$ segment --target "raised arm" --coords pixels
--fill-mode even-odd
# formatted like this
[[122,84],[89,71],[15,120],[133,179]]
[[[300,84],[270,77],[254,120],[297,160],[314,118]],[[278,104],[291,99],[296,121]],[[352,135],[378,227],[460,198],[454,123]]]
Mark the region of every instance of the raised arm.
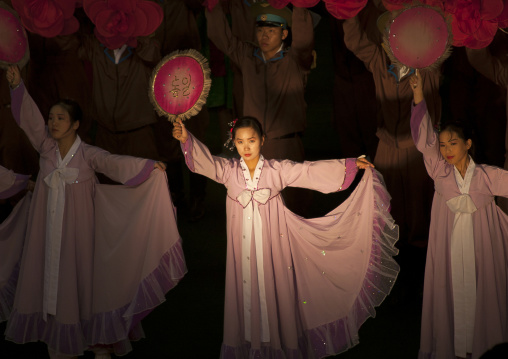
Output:
[[343,24],[344,34],[344,41],[349,50],[355,54],[365,65],[370,72],[374,72],[376,67],[381,65],[383,55],[381,46],[371,41],[362,27],[359,20],[358,16],[355,17],[345,20]]
[[188,167],[191,171],[205,176],[218,183],[225,184],[231,172],[231,161],[220,157],[212,156],[207,147],[186,130],[185,126],[180,119],[179,121],[174,123],[173,134],[174,138],[180,141],[182,150],[184,154],[186,163]]
[[41,153],[43,146],[50,137],[47,132],[44,119],[37,106],[27,91],[21,78],[19,68],[16,66],[10,66],[6,72],[7,79],[11,88],[11,111],[16,122],[23,130],[36,150]]
[[155,38],[147,36],[149,37],[137,37],[138,46],[134,50],[136,55],[144,61],[146,65],[152,67],[156,65],[161,59],[161,50],[159,42]]
[[410,79],[410,84],[413,91],[414,99],[411,108],[411,115],[410,124],[412,136],[416,147],[423,155],[425,164],[427,171],[432,178],[434,178],[438,167],[444,160],[439,150],[439,140],[436,132],[433,127],[432,123],[423,94],[422,81],[418,70]]
[[489,79],[499,85],[506,87],[508,87],[508,62],[503,63],[500,59],[493,56],[487,48],[478,49],[474,49],[466,48],[466,52],[470,63],[476,70]]
[[88,34],[79,33],[79,38],[78,57],[83,60],[92,61],[93,61],[94,53],[94,47],[97,43],[98,45],[98,39],[97,41],[94,35]]
[[211,10],[205,10],[207,23],[207,30],[208,36],[213,43],[237,65],[241,68],[241,64],[243,57],[243,55],[247,48],[250,48],[250,45],[244,43],[239,39],[233,35],[227,18],[223,11],[221,3],[219,3]]
[[16,174],[12,171],[0,166],[0,199],[5,199],[10,197],[16,194],[27,187],[28,182],[30,175],[24,175]]
[[314,37],[313,22],[311,14],[306,8],[294,7],[292,14],[292,26],[291,30],[292,34],[291,53],[297,58],[300,65],[305,69],[310,69],[313,61],[313,57],[312,52],[314,48]]

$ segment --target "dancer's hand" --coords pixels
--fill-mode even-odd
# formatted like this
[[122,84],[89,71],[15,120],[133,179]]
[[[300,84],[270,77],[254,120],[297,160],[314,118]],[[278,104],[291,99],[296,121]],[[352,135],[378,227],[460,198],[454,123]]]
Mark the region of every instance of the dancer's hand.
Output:
[[20,83],[21,82],[21,78],[20,71],[17,65],[9,65],[9,66],[6,72],[6,77],[10,87],[13,88],[17,87]]
[[359,169],[365,169],[369,167],[374,168],[374,165],[367,160],[364,156],[361,156],[356,159],[356,164]]
[[154,169],[158,169],[162,171],[165,171],[166,170],[166,166],[164,162],[158,161],[154,163]]
[[416,69],[415,74],[410,77],[409,80],[411,88],[413,91],[414,101],[415,105],[420,103],[420,102],[424,100],[423,91],[422,80],[418,69]]
[[182,143],[186,142],[188,137],[188,133],[181,119],[177,119],[176,122],[173,122],[173,129],[172,133],[174,138],[178,140]]

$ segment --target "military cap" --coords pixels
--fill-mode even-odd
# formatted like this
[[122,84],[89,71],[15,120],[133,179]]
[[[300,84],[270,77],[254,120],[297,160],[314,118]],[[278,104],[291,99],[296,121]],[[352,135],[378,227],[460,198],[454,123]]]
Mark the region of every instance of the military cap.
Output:
[[291,26],[292,20],[292,13],[290,9],[286,7],[281,9],[277,9],[273,7],[267,2],[255,2],[251,7],[251,12],[252,16],[256,18],[256,26],[281,27],[282,29],[286,29]]

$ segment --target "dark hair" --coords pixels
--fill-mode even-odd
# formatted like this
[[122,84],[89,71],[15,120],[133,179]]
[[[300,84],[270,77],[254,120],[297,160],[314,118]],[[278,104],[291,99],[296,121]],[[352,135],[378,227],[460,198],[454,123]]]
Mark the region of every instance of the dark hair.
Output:
[[475,144],[474,135],[474,131],[470,125],[463,121],[458,120],[456,121],[452,121],[444,123],[441,128],[440,133],[446,131],[457,134],[459,138],[465,142],[470,139],[472,143],[468,153],[474,158],[474,142]]
[[58,105],[62,107],[68,112],[70,117],[71,123],[76,123],[74,122],[79,121],[81,122],[83,117],[83,113],[81,108],[79,104],[75,101],[70,99],[61,99],[55,103],[51,106],[51,108]]
[[264,134],[263,132],[261,123],[255,118],[250,116],[245,116],[238,119],[232,129],[232,138],[234,141],[236,134],[236,130],[240,128],[252,128],[258,135],[261,140]]

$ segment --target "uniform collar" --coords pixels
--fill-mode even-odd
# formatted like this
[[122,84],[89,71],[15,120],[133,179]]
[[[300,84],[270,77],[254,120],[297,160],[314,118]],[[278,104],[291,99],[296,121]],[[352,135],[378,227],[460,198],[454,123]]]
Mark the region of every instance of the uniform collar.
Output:
[[282,59],[287,51],[288,51],[285,47],[284,49],[284,44],[281,44],[281,46],[275,56],[269,60],[265,60],[265,58],[263,52],[259,49],[261,48],[256,48],[254,51],[254,56],[258,58],[265,63],[276,61]]

